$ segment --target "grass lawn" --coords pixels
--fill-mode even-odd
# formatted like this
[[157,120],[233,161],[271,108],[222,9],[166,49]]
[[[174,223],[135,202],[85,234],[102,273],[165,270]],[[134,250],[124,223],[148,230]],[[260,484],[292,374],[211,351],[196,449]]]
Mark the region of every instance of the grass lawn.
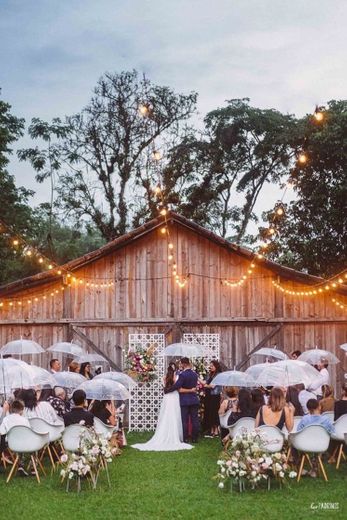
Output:
[[[65,486],[60,484],[58,475],[44,478],[39,486],[34,477],[26,478],[16,477],[6,486],[3,470],[0,476],[0,519],[27,520],[137,519],[190,520],[269,519],[347,518],[347,462],[343,463],[338,472],[327,465],[330,482],[304,477],[299,484],[291,482],[289,487],[278,489],[275,484],[270,492],[263,490],[251,491],[241,494],[218,489],[213,476],[217,471],[216,461],[221,448],[217,439],[203,439],[190,451],[165,453],[141,452],[128,447],[110,466],[112,489],[108,489],[106,480],[102,477],[97,491],[89,491],[85,482],[82,492],[78,495],[73,491],[65,493]],[[151,434],[128,434],[129,443],[147,441]],[[319,503],[339,503],[339,510],[319,510]]]

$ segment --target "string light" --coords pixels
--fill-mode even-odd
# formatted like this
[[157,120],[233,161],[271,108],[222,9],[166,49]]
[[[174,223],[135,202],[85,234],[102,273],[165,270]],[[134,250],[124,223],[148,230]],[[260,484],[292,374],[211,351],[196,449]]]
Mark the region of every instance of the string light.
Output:
[[308,160],[308,158],[306,154],[307,153],[301,152],[298,157],[298,162],[301,164],[306,164]]

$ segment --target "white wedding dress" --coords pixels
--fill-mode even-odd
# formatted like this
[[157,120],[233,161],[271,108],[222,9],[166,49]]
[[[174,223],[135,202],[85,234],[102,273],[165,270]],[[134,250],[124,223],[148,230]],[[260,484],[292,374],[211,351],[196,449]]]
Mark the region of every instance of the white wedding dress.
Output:
[[152,438],[146,443],[132,445],[132,447],[142,451],[176,451],[190,449],[194,448],[191,445],[183,442],[183,434],[179,396],[179,392],[175,391],[164,395],[161,405],[156,430]]

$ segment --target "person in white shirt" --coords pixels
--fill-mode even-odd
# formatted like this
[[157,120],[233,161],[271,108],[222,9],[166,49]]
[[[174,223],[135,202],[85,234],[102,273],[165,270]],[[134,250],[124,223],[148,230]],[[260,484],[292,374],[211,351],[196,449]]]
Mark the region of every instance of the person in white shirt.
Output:
[[54,359],[50,360],[50,371],[53,375],[54,374],[58,372],[61,371],[61,364],[59,360],[57,359]]
[[319,370],[319,377],[315,383],[311,385],[310,384],[309,390],[315,393],[318,398],[321,398],[323,394],[322,387],[322,385],[330,385],[330,375],[327,369],[328,365],[328,361],[325,359],[323,357],[317,365],[317,369]]
[[[30,424],[27,418],[22,416],[24,409],[24,403],[19,400],[14,400],[9,407],[9,414],[5,415],[0,425],[0,435],[7,435],[8,431],[14,426],[22,425],[30,428]],[[4,408],[6,409],[8,408],[8,404],[4,402]]]
[[304,414],[308,414],[309,412],[307,406],[307,402],[311,399],[316,399],[316,394],[310,391],[305,389],[305,385],[303,384],[295,385],[298,392],[298,399],[304,413]]
[[62,423],[57,414],[51,404],[45,401],[37,401],[37,395],[34,389],[25,389],[27,390],[22,390],[21,395],[25,406],[23,415],[28,418],[32,418],[37,417],[43,419],[51,424]]

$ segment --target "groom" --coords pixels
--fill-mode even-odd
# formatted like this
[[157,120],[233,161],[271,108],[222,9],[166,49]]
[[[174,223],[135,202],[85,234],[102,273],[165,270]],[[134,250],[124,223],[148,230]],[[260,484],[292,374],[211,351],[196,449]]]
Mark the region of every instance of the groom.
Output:
[[[199,429],[199,420],[198,416],[199,404],[199,399],[195,391],[187,392],[179,392],[181,412],[183,431],[183,439],[186,443],[188,439],[188,433],[189,417],[192,425],[192,442],[194,443],[198,441]],[[192,370],[189,359],[185,357],[181,359],[181,364],[183,369],[176,383],[172,386],[163,392],[168,393],[176,390],[185,389],[189,390],[197,387],[198,381],[198,376],[196,372]]]

